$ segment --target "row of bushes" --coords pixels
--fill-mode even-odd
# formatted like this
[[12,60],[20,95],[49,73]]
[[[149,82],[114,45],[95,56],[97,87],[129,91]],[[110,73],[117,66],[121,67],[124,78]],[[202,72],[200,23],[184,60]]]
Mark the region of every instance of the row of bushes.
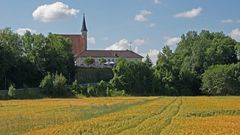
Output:
[[121,96],[125,95],[125,92],[123,91],[117,91],[114,89],[107,83],[103,81],[98,82],[100,83],[95,84],[91,84],[83,86],[83,84],[81,87],[76,79],[70,86],[67,86],[66,82],[66,78],[61,74],[56,74],[58,73],[54,74],[49,74],[46,76],[44,78],[41,82],[40,84],[41,92],[45,95],[51,97],[62,97],[81,96],[91,97],[110,96]]
[[73,85],[67,85],[67,81],[65,77],[61,74],[55,73],[57,74],[47,74],[41,82],[39,86],[41,88],[36,88],[34,89],[32,88],[16,89],[13,84],[9,87],[8,91],[3,91],[6,93],[0,93],[0,99],[26,99],[33,98],[54,97],[76,97],[81,96],[92,97],[113,96],[126,96],[125,91],[118,91],[112,88],[110,84],[103,81],[101,81],[97,84],[79,85],[78,81],[76,80],[71,84]]

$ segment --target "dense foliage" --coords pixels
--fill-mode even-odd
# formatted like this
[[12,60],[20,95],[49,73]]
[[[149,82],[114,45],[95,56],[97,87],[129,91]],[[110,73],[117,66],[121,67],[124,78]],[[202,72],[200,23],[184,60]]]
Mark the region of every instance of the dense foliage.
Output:
[[71,93],[69,89],[68,89],[66,85],[67,85],[66,82],[67,81],[65,77],[61,74],[57,74],[58,73],[54,74],[51,75],[51,74],[46,75],[43,80],[42,80],[40,84],[40,88],[42,89],[42,93],[48,96],[55,97],[65,97],[69,95],[71,95]]
[[211,67],[208,70],[207,69],[203,75],[203,79],[202,80],[203,82],[202,89],[205,94],[214,95],[240,95],[240,63],[236,64],[226,65],[215,65]]
[[61,73],[65,76],[67,76],[70,82],[74,76],[74,61],[73,56],[71,52],[71,48],[70,41],[60,36],[50,33],[47,37],[41,34],[31,34],[30,32],[26,32],[23,36],[21,36],[13,32],[8,28],[0,30],[0,89],[6,89],[13,83],[18,88],[23,88],[24,86],[33,87],[38,86],[40,81],[48,72],[53,73],[57,72]]
[[193,95],[197,95],[201,94],[200,88],[202,83],[201,76],[210,66],[218,64],[229,64],[237,62],[237,54],[235,49],[238,45],[237,42],[230,37],[223,34],[223,33],[216,32],[211,33],[204,30],[198,34],[197,32],[191,31],[181,37],[181,41],[178,45],[173,57],[172,60],[175,66],[178,67],[178,73],[179,81],[177,85],[178,90],[185,91],[190,91]]
[[150,95],[152,90],[152,80],[153,76],[151,68],[148,63],[132,61],[129,61],[125,59],[120,59],[122,58],[118,59],[117,65],[113,68],[114,76],[112,80],[109,82],[111,83],[113,88],[115,88],[119,90],[124,90],[127,92],[125,93],[136,95]]
[[[139,95],[199,95],[203,94],[218,95],[234,95],[238,94],[240,89],[239,81],[239,64],[233,65],[239,61],[240,44],[230,37],[218,32],[211,32],[204,30],[199,33],[190,30],[186,35],[182,35],[181,40],[177,47],[175,52],[172,52],[168,46],[164,47],[160,53],[159,53],[157,62],[155,66],[151,67],[151,63],[148,57],[145,62],[133,62],[124,60],[120,60],[114,68],[114,77],[111,81],[112,86],[119,90],[125,90],[128,94]],[[220,65],[216,67],[210,67],[214,65]],[[214,83],[209,81],[214,80]]]

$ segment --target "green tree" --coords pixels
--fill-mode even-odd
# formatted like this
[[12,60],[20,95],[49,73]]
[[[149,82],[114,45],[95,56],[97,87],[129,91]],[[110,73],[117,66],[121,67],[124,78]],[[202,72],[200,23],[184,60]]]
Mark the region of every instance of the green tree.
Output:
[[149,95],[151,94],[152,86],[152,71],[148,65],[143,62],[140,62],[128,61],[125,59],[119,58],[116,65],[113,69],[114,76],[112,80],[109,82],[112,84],[113,88],[115,88],[118,90],[125,90],[127,94],[138,95]]
[[204,30],[198,34],[197,32],[191,31],[181,37],[181,40],[174,54],[173,58],[173,62],[178,69],[179,72],[178,89],[182,91],[188,93],[190,90],[193,95],[198,95],[202,92],[200,91],[201,83],[201,77],[204,72],[209,67],[216,64],[229,64],[237,62],[237,57],[235,47],[237,44],[237,42],[229,37],[220,32],[211,32]]
[[203,93],[211,95],[240,95],[240,63],[236,64],[226,65],[215,65],[211,67],[207,70],[205,72],[203,75],[203,82],[202,89]]
[[148,54],[146,57],[146,60],[143,62],[145,63],[150,67],[152,67],[153,64]]
[[178,94],[175,87],[175,83],[177,79],[177,72],[171,60],[173,55],[172,50],[167,46],[166,46],[161,50],[163,51],[159,53],[157,62],[155,67],[154,74],[154,81],[153,85],[154,93],[158,94],[159,95],[178,95],[179,93]]
[[0,88],[3,89],[7,89],[11,82],[15,83],[15,80],[12,80],[18,78],[11,72],[18,68],[15,66],[18,65],[20,57],[21,58],[22,55],[21,52],[21,41],[19,36],[11,31],[10,28],[6,28],[1,30],[0,31],[0,71]]
[[66,39],[61,36],[50,34],[46,37],[41,34],[31,34],[30,32],[26,32],[25,35],[21,36],[13,32],[8,28],[0,30],[0,89],[7,89],[11,82],[15,83],[17,88],[22,88],[24,84],[30,87],[37,87],[40,81],[48,72],[53,73],[58,72],[63,73],[63,75],[68,77],[69,83],[74,77],[75,70],[74,63],[74,59],[71,50],[70,40]]

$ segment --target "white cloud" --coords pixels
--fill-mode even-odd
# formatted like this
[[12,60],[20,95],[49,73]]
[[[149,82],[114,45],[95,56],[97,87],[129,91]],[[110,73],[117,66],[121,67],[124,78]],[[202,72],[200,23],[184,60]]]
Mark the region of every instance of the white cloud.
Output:
[[50,22],[58,20],[71,16],[76,16],[79,11],[79,10],[71,8],[67,5],[61,2],[56,2],[48,5],[47,4],[39,6],[35,11],[33,11],[32,15],[35,20],[38,20],[44,22]]
[[97,44],[96,43],[95,37],[91,37],[91,36],[87,38],[88,43],[93,45]]
[[168,37],[164,44],[169,46],[173,46],[178,44],[181,40],[181,38],[179,37],[170,37],[169,39]]
[[176,14],[175,17],[176,18],[193,18],[198,16],[198,14],[199,16],[202,11],[202,8],[199,7],[199,8],[192,9],[192,10],[180,13]]
[[38,31],[28,28],[18,28],[15,32],[19,34],[19,35],[23,35],[28,31],[32,33],[36,33]]
[[143,55],[146,59],[147,54],[151,60],[153,64],[156,64],[157,58],[158,60],[158,56],[160,52],[161,51],[154,49],[150,49],[149,52],[145,53],[142,54],[142,57]]
[[136,15],[134,19],[136,20],[134,21],[145,22],[148,20],[147,17],[148,16],[152,14],[152,12],[147,10],[143,10],[139,12],[140,13]]
[[124,50],[129,49],[129,41],[126,39],[121,39],[121,40],[106,48],[105,50]]
[[229,23],[240,23],[240,20],[229,19],[225,19],[220,21],[222,22],[220,23],[226,23],[224,24]]
[[239,43],[240,41],[240,29],[239,28],[235,28],[237,29],[232,30],[229,35],[234,39],[238,41]]
[[145,40],[143,39],[137,39],[133,41],[133,45],[139,46],[144,44],[145,42]]
[[141,39],[136,39],[132,42],[131,42],[128,40],[124,38],[125,39],[121,39],[121,40],[106,48],[105,50],[125,50],[130,49],[134,51],[134,52],[138,52],[138,46],[140,46],[144,44],[145,42],[145,40]]
[[231,19],[224,19],[226,20],[221,20],[221,23],[231,23],[235,22]]
[[156,4],[160,4],[160,0],[154,0],[155,5]]

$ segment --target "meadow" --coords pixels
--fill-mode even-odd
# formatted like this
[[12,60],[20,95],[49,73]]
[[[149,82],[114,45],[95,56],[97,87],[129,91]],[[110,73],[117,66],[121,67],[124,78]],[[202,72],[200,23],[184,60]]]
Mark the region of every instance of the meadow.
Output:
[[49,99],[27,100],[18,100],[0,101],[0,135],[16,135],[20,134],[33,135],[39,134],[60,135],[78,135],[82,134],[91,135],[96,135],[100,134],[109,135],[113,135],[117,134],[124,135],[133,134],[144,135],[152,135],[191,134],[205,135],[206,134],[240,134],[240,97],[112,97],[104,98],[92,98],[70,99]]

